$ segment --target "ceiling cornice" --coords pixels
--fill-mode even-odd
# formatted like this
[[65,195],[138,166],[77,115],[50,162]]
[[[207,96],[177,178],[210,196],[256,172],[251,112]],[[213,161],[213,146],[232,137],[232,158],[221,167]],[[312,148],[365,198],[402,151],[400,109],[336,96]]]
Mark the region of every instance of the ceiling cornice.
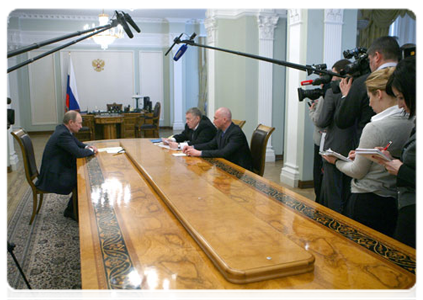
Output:
[[[49,14],[29,13],[19,12],[14,12],[10,13],[9,18],[13,17],[21,19],[40,20],[68,21],[80,21],[93,22],[98,21],[98,15],[81,15]],[[194,24],[201,23],[205,20],[198,19],[180,18],[141,18],[133,17],[132,19],[137,23],[185,23]]]

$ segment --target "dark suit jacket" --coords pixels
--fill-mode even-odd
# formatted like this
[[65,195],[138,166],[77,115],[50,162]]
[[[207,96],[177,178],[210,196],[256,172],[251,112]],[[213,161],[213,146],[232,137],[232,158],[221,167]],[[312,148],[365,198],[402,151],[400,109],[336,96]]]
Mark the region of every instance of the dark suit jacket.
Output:
[[195,145],[194,148],[202,151],[202,157],[221,157],[246,169],[252,170],[252,158],[249,146],[246,137],[241,128],[233,123],[231,123],[222,138],[222,134],[223,134],[222,130],[218,130],[216,135],[214,139],[207,143]]
[[86,145],[75,138],[70,132],[65,125],[62,124],[57,126],[54,132],[48,141],[44,150],[40,172],[38,179],[35,185],[43,191],[66,195],[71,193],[72,189],[76,187],[77,179],[76,162],[76,158],[86,157],[95,154],[89,149],[85,149]]
[[198,144],[207,143],[215,137],[217,130],[215,126],[212,123],[207,116],[202,116],[200,121],[196,130],[190,129],[186,123],[185,128],[183,132],[174,136],[176,142],[181,143],[179,142],[189,141],[187,145],[194,145]]
[[339,109],[337,109],[335,116],[335,125],[342,129],[346,129],[351,126],[355,126],[354,141],[354,147],[358,146],[362,131],[365,125],[370,121],[371,117],[375,114],[369,104],[369,100],[366,87],[365,82],[370,73],[369,73],[354,79],[350,90],[347,96],[341,99]]
[[319,116],[315,122],[315,125],[326,130],[326,135],[324,143],[324,150],[331,149],[345,156],[348,156],[349,151],[353,149],[355,145],[354,134],[354,126],[351,126],[344,129],[339,128],[334,121],[334,116],[339,108],[339,103],[341,100],[342,94],[340,93],[334,94],[332,89],[328,89],[324,97],[322,107]]

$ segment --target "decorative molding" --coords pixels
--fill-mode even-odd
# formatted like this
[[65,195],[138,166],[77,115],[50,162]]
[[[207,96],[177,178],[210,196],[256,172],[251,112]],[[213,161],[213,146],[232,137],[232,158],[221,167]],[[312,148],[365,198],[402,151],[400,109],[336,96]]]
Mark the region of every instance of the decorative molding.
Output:
[[209,9],[206,13],[206,18],[204,22],[204,25],[207,32],[207,42],[210,46],[210,44],[214,44],[216,36],[217,24],[216,18],[212,15],[209,15]]
[[289,9],[288,11],[288,15],[289,25],[291,26],[296,25],[300,25],[303,21],[302,22],[303,16],[303,10],[301,9]]
[[325,9],[324,12],[324,23],[343,24],[343,9]]
[[257,18],[259,29],[259,39],[263,40],[264,39],[273,40],[274,38],[274,31],[277,25],[279,19],[278,15],[273,13],[271,14],[265,14],[265,15],[261,12],[258,13]]
[[206,17],[209,13],[209,16],[216,18],[221,19],[237,19],[243,17],[249,16],[256,17],[258,14],[270,12],[276,14],[280,17],[286,18],[286,10],[282,9],[214,9],[212,10],[207,10],[206,15]]
[[[48,14],[32,13],[32,14],[20,12],[12,12],[9,16],[9,18],[13,17],[21,19],[32,20],[43,20],[66,21],[77,21],[94,22],[98,22],[98,14],[92,15],[76,15],[54,14]],[[134,23],[180,23],[197,24],[202,23],[203,20],[199,19],[177,18],[139,18],[133,17]]]

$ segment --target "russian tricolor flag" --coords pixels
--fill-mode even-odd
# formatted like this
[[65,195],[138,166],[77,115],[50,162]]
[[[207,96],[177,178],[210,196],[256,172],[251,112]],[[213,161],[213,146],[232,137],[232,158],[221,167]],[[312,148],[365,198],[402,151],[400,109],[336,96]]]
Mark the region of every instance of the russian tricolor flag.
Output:
[[79,99],[77,91],[76,81],[75,79],[75,75],[71,58],[70,58],[68,75],[67,80],[66,104],[66,109],[67,111],[72,110],[80,110]]

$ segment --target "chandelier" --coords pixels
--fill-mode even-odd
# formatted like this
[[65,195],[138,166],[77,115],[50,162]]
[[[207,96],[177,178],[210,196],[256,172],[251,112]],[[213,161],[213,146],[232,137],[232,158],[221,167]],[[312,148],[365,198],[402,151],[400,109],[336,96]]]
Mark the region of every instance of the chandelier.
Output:
[[[107,30],[99,33],[93,36],[92,38],[96,44],[99,44],[103,50],[106,50],[110,44],[112,44],[115,40],[123,37],[123,29],[121,25],[117,25],[117,26]],[[109,18],[108,14],[105,14],[104,11],[99,16],[99,26],[103,26],[108,24],[109,22]],[[87,23],[84,27],[84,29],[89,29],[89,25]],[[93,23],[93,27],[95,27],[94,25]]]

